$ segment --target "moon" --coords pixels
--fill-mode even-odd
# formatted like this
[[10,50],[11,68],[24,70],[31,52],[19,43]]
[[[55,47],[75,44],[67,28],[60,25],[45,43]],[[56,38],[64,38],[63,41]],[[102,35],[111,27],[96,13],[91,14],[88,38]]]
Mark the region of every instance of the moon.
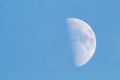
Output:
[[70,35],[71,43],[72,43],[72,47],[74,55],[75,66],[76,65],[78,67],[80,67],[87,63],[93,56],[96,48],[96,37],[94,32],[92,28],[84,21],[80,19],[76,18],[67,18],[67,22],[66,20],[67,23]]

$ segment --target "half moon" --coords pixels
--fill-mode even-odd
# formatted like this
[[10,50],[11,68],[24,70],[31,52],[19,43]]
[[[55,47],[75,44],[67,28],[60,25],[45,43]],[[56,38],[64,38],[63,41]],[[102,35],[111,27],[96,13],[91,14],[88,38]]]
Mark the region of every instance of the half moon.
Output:
[[78,67],[79,67],[87,63],[92,57],[95,51],[96,47],[96,38],[93,30],[92,29],[87,23],[80,19],[74,18],[69,18],[68,17],[67,22],[69,29],[70,36],[72,43],[72,47],[74,54],[75,65]]

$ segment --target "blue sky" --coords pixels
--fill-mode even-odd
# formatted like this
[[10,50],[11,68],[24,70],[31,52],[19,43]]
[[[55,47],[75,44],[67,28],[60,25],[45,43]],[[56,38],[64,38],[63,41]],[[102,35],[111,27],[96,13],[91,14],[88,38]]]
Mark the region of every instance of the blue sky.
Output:
[[[120,75],[120,51],[119,47],[120,43],[120,36],[119,38],[120,30],[120,9],[119,0],[50,0],[1,0],[0,3],[0,80],[119,80],[120,78],[119,73]],[[95,54],[91,60],[85,65],[79,68],[75,67],[73,59],[73,55],[70,44],[71,44],[69,37],[68,30],[65,20],[70,17],[80,18],[87,22],[93,29],[96,35],[97,41],[97,46]]]

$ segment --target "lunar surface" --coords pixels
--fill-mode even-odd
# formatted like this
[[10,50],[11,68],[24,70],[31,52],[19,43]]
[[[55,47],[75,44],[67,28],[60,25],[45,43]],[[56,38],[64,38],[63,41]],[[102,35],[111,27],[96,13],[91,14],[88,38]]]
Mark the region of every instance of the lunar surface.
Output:
[[69,30],[70,36],[72,44],[73,54],[74,52],[74,57],[75,65],[78,67],[80,67],[88,62],[92,57],[95,51],[96,47],[96,38],[93,30],[92,29],[87,23],[80,19],[74,18],[69,18],[67,19],[67,23]]

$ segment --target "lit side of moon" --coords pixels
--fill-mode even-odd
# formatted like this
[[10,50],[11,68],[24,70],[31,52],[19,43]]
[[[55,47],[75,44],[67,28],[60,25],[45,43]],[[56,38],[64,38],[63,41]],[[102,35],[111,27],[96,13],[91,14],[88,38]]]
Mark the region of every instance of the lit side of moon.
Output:
[[92,29],[87,23],[80,19],[74,18],[69,18],[68,17],[67,22],[69,29],[70,36],[72,43],[72,47],[74,54],[75,65],[78,67],[79,67],[87,63],[92,57],[95,51],[96,47],[96,38],[93,30]]

